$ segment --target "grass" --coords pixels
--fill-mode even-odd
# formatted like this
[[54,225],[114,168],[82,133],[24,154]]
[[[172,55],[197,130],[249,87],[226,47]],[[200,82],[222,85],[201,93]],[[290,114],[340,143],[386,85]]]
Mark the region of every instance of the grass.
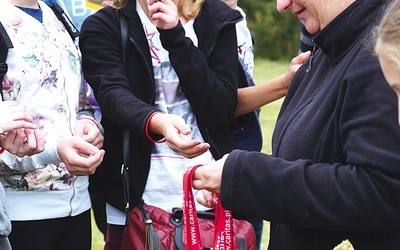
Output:
[[92,214],[92,221],[91,219],[92,225],[92,250],[103,250],[104,248],[104,240],[103,235],[99,230],[96,225],[95,221],[93,217],[93,211]]
[[[263,137],[263,145],[262,152],[269,154],[271,153],[271,139],[278,112],[283,99],[280,99],[265,106],[261,108],[260,121],[262,127]],[[285,72],[288,68],[289,62],[275,61],[271,61],[263,59],[255,59],[255,69],[254,76],[256,84],[259,84],[267,81]],[[92,250],[102,250],[104,247],[104,243],[103,236],[98,229],[93,218],[92,220]],[[261,249],[267,249],[269,238],[269,222],[265,221],[264,224],[263,236],[261,245]]]

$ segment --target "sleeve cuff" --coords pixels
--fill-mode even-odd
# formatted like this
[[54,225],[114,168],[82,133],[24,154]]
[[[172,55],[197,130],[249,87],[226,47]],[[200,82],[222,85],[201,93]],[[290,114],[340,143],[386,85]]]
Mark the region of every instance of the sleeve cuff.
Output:
[[62,162],[60,158],[59,157],[57,150],[57,145],[59,138],[59,136],[48,136],[46,139],[45,149],[42,153],[36,154],[32,156],[35,161],[40,164],[45,165],[52,163],[58,163]]
[[149,117],[146,122],[145,129],[145,133],[147,138],[151,141],[155,143],[161,143],[166,142],[166,141],[165,137],[161,137],[161,139],[157,139],[159,140],[153,138],[150,134],[149,130],[149,126],[150,122],[154,115],[158,113],[163,113],[161,112],[156,112],[152,113]]

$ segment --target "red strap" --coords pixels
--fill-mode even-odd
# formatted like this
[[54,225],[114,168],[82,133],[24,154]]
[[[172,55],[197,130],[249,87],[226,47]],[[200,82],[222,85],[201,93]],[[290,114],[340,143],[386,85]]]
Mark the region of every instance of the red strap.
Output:
[[[202,250],[201,240],[196,211],[196,207],[192,190],[192,186],[193,174],[196,169],[202,165],[195,165],[185,170],[183,181],[183,210],[184,230],[184,238],[185,250]],[[219,194],[217,194],[215,200],[215,223],[214,246],[214,250],[225,249],[233,249],[233,222],[231,213],[229,210],[225,210],[221,205],[219,199]]]

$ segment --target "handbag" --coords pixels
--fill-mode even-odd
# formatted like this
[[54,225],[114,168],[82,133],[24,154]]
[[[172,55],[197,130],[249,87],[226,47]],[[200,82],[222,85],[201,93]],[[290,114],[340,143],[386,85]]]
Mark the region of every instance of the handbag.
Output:
[[[142,204],[134,208],[130,214],[130,222],[125,228],[121,250],[157,250],[161,249],[170,250],[188,250],[184,243],[184,227],[183,212],[182,208],[173,208],[171,213],[160,208],[146,204]],[[256,242],[254,230],[251,224],[244,220],[239,220],[233,219],[233,227],[234,243],[235,247],[230,249],[245,250],[256,250]],[[212,211],[199,212],[196,213],[197,223],[201,237],[202,249],[218,249],[214,247],[215,221],[214,223],[215,213]]]
[[[184,197],[183,208],[174,208],[169,212],[157,207],[143,203],[133,209],[129,216],[129,222],[124,231],[122,246],[121,250],[154,250],[158,249],[173,250],[188,250],[219,249],[256,250],[256,239],[254,230],[251,224],[244,220],[233,219],[231,215],[230,211],[224,209],[218,201],[216,201],[216,209],[207,211],[196,212],[194,202],[191,186],[192,173],[197,166],[188,169],[184,176]],[[198,244],[190,244],[194,242]]]

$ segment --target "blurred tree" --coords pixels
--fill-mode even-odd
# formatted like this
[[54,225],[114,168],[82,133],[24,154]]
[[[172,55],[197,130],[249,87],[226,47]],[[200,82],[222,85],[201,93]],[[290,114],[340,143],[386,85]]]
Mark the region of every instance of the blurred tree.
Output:
[[288,13],[279,13],[276,8],[276,0],[248,0],[244,1],[239,1],[238,5],[246,12],[247,18],[248,26],[255,38],[254,52],[256,57],[259,57],[274,60],[285,60],[293,58],[298,52],[299,46],[300,22],[295,15],[290,12]]

